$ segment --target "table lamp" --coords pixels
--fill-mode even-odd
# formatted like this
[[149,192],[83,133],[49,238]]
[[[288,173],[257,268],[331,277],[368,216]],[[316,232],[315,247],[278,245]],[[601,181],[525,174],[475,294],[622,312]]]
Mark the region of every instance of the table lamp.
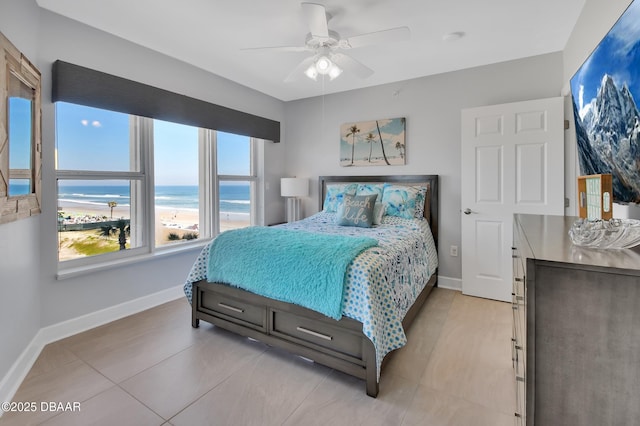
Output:
[[281,196],[287,198],[287,222],[299,221],[302,217],[301,199],[298,197],[307,197],[309,193],[309,184],[307,179],[293,177],[295,178],[281,178]]

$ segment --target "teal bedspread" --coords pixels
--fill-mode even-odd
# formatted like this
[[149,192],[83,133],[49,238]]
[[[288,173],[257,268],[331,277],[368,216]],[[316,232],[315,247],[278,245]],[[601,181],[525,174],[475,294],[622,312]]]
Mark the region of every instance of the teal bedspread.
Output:
[[225,232],[219,235],[211,244],[207,274],[207,281],[225,283],[271,298],[303,306],[338,320],[342,317],[342,304],[344,293],[346,269],[355,257],[363,251],[378,244],[376,238],[312,233],[267,227],[250,227]]

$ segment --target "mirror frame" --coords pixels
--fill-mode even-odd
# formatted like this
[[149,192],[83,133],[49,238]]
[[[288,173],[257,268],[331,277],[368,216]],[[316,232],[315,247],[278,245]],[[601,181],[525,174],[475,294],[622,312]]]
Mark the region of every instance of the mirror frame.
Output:
[[[2,96],[2,102],[0,102],[0,224],[6,223],[25,218],[41,213],[41,177],[42,167],[41,120],[41,73],[0,31],[0,92]],[[34,90],[34,99],[32,133],[33,137],[31,170],[33,179],[33,192],[28,194],[9,197],[9,144],[8,121],[8,86],[11,74],[17,76],[21,81]]]

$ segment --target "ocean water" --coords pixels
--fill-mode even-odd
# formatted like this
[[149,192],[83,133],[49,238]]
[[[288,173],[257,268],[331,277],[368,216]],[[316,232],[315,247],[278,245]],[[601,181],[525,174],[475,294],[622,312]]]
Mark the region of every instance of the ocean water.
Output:
[[[130,206],[130,195],[129,186],[82,186],[60,185],[58,189],[58,198],[60,202],[72,203],[78,206],[84,205],[91,206],[107,206],[108,201],[115,201],[120,206]],[[198,186],[155,186],[155,203],[158,208],[169,209],[187,209],[198,210]],[[250,213],[250,184],[220,184],[220,213]]]

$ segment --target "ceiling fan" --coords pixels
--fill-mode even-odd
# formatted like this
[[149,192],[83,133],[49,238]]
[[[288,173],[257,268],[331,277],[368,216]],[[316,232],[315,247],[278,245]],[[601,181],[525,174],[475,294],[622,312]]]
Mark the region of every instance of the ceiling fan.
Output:
[[313,52],[312,56],[301,61],[285,79],[284,82],[291,82],[304,74],[315,81],[318,75],[326,75],[332,80],[337,77],[345,70],[361,78],[369,77],[375,72],[370,68],[339,50],[347,50],[364,46],[407,40],[410,36],[410,31],[408,27],[399,27],[343,38],[335,31],[328,29],[328,22],[331,18],[330,14],[326,12],[325,6],[315,3],[303,2],[301,5],[304,17],[310,30],[306,37],[304,46],[284,46],[249,48],[244,50],[276,51],[287,52]]

